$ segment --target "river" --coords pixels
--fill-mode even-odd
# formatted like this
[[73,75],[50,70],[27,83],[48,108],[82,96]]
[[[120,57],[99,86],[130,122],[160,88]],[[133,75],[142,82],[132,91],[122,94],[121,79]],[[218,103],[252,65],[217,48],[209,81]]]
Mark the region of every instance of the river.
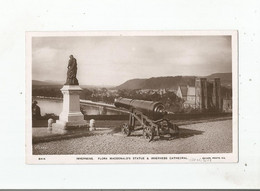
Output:
[[[41,115],[43,116],[47,113],[53,113],[58,116],[61,113],[62,109],[62,100],[46,99],[37,98],[32,100],[37,100],[39,106],[41,110]],[[81,104],[85,114],[88,115],[118,115],[123,114],[122,112],[109,109],[105,109],[102,107],[93,106],[89,105]]]

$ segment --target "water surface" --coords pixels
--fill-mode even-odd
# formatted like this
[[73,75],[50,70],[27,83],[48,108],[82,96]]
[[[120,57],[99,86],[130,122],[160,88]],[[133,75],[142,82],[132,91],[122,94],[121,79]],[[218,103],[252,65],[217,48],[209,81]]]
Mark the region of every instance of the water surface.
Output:
[[[39,106],[41,110],[41,115],[43,116],[47,113],[53,113],[58,116],[61,113],[62,109],[62,104],[63,106],[62,100],[46,99],[42,99],[38,98],[33,100],[37,100]],[[83,108],[86,115],[117,115],[122,114],[121,112],[117,111],[116,111],[102,107],[94,106],[89,105],[81,104],[82,108]]]

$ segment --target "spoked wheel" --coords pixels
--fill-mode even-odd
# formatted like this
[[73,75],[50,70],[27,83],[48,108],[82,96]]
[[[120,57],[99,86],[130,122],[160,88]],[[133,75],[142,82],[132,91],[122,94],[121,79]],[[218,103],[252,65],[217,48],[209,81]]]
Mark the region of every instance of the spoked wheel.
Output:
[[152,128],[150,127],[145,127],[147,128],[143,128],[143,134],[144,138],[148,139],[149,141],[149,142],[153,140],[154,136],[154,132]]
[[130,136],[131,132],[129,125],[126,123],[124,123],[122,129],[122,133],[126,135],[126,136]]

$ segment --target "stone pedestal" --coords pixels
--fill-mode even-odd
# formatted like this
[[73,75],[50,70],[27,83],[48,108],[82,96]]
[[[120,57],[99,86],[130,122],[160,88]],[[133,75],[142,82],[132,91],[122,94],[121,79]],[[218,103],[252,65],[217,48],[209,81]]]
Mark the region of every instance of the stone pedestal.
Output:
[[88,124],[87,123],[84,119],[84,115],[81,113],[80,108],[80,94],[82,90],[78,85],[64,85],[62,89],[61,90],[63,94],[63,108],[61,113],[59,116],[59,120],[56,121],[56,123],[53,123],[52,128],[53,131],[59,131],[62,133],[64,133],[69,130],[72,130],[80,128],[88,128]]

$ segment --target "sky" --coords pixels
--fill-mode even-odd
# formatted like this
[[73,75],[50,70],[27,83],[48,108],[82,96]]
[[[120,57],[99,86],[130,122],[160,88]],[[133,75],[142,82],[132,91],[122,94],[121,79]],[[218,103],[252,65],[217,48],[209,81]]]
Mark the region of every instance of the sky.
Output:
[[90,36],[75,37],[32,37],[32,80],[48,81],[46,80],[65,82],[68,61],[71,54],[77,59],[78,69],[77,78],[80,85],[119,85],[130,79],[139,78],[147,78],[163,76],[191,75],[200,76],[204,76],[216,73],[232,72],[232,63],[231,36]]

